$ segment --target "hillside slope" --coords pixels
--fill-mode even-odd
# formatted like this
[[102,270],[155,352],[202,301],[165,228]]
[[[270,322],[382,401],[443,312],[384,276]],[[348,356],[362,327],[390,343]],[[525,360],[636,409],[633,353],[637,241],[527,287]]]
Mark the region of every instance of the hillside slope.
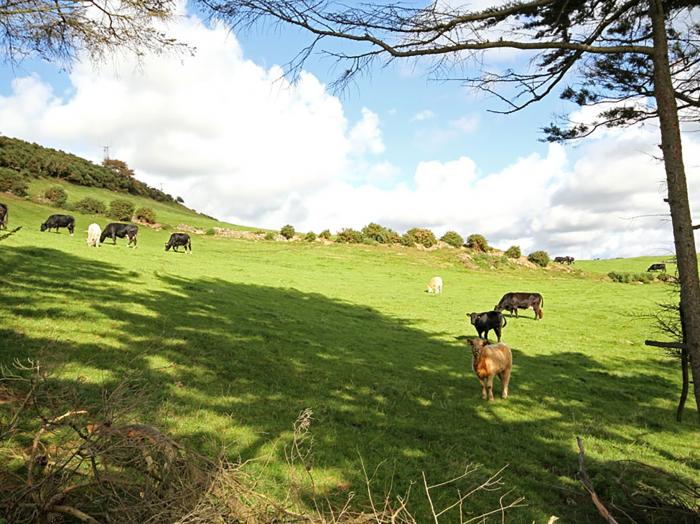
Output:
[[[662,353],[642,346],[654,329],[641,315],[667,299],[667,285],[624,285],[564,272],[506,268],[502,270],[467,269],[449,249],[431,252],[402,247],[244,241],[201,235],[193,239],[193,255],[163,251],[169,232],[141,228],[138,249],[128,249],[123,241],[93,249],[86,245],[83,230],[94,217],[80,215],[77,234],[39,232],[39,223],[56,208],[3,194],[11,209],[10,229],[22,228],[0,241],[0,364],[8,366],[16,359],[34,358],[56,367],[57,381],[74,389],[85,406],[100,406],[103,390],[111,391],[126,378],[139,381],[138,401],[130,404],[129,420],[158,426],[200,452],[214,455],[223,446],[231,459],[261,459],[248,466],[262,475],[258,485],[272,496],[282,496],[291,471],[301,479],[300,495],[307,503],[314,494],[339,507],[352,491],[356,507],[368,505],[362,464],[372,476],[375,494],[403,494],[415,482],[439,482],[463,473],[466,464],[484,465],[458,487],[464,492],[505,465],[504,486],[528,504],[510,513],[509,522],[545,522],[554,514],[564,522],[593,522],[598,516],[577,479],[576,435],[583,437],[587,447],[587,464],[601,497],[623,504],[617,480],[627,459],[642,461],[689,481],[699,478],[700,452],[696,426],[690,412],[681,425],[673,420],[680,380],[676,365]],[[544,295],[544,320],[535,322],[531,310],[509,318],[502,338],[515,349],[510,399],[482,402],[464,337],[476,335],[465,313],[489,310],[506,291],[538,291]],[[306,407],[311,409],[312,460],[291,470],[286,461],[295,419]],[[153,203],[159,221],[212,227],[215,222],[177,207]],[[500,491],[477,494],[465,504],[466,518],[499,508]],[[409,502],[419,522],[430,521],[429,503],[416,486]],[[12,443],[0,443],[0,468],[19,468]],[[89,196],[111,200],[113,192],[68,186],[70,198]],[[434,274],[445,279],[445,292],[437,297],[424,293],[425,285]],[[436,492],[433,501],[443,507],[455,501],[456,491]],[[0,417],[10,415],[8,404],[0,403]],[[316,482],[305,480],[307,467]],[[31,190],[41,192],[42,180]]]

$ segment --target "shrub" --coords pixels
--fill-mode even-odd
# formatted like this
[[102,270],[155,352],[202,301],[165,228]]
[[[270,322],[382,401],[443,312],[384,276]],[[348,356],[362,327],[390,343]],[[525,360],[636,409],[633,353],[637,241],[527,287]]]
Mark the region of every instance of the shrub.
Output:
[[51,202],[54,206],[59,207],[63,207],[68,199],[68,195],[64,188],[60,186],[54,186],[44,191],[44,197]]
[[528,259],[529,261],[538,265],[542,267],[546,267],[550,261],[550,257],[546,251],[536,251],[529,254]]
[[273,232],[267,232],[264,238],[266,240],[270,241],[274,241],[276,238],[276,234]]
[[479,234],[472,234],[467,238],[466,246],[471,249],[478,251],[486,252],[490,249],[488,243],[486,239],[483,235]]
[[177,204],[178,203],[184,204],[184,200],[181,196],[177,196],[175,200],[176,200]]
[[74,209],[83,213],[88,214],[104,214],[107,209],[105,204],[101,201],[90,197],[86,197],[74,204]]
[[150,224],[154,224],[156,221],[156,214],[151,208],[143,207],[138,209],[135,213],[136,218],[141,221]]
[[626,272],[621,272],[613,271],[608,273],[608,277],[615,282],[624,283],[639,282],[644,283],[648,283],[653,281],[656,277],[653,273],[645,272],[638,273]]
[[461,247],[464,243],[464,239],[457,232],[453,231],[448,231],[439,239],[451,246],[457,248]]
[[306,234],[304,238],[305,241],[312,242],[316,240],[317,236],[313,231],[311,231]]
[[134,213],[135,207],[130,201],[122,199],[116,199],[110,202],[109,211],[109,216],[115,219],[123,221],[129,221]]
[[421,228],[412,228],[404,234],[401,240],[402,244],[410,246],[415,244],[419,244],[425,247],[431,247],[437,243],[437,241],[433,233],[429,229]]
[[522,255],[520,247],[516,245],[513,245],[504,253],[506,257],[516,259],[521,257]]
[[216,231],[213,227],[206,230],[205,235],[210,236],[214,236],[216,233]]
[[346,228],[337,233],[336,242],[347,243],[361,243],[363,239],[362,233],[358,231],[351,228]]
[[319,233],[319,238],[326,240],[331,240],[332,236],[330,230],[326,229]]
[[363,228],[361,232],[364,239],[368,239],[374,241],[374,243],[379,243],[383,244],[396,243],[400,241],[400,237],[398,233],[389,228],[387,228],[376,223],[370,223]]
[[281,228],[280,233],[282,236],[288,240],[294,237],[295,233],[295,228],[291,225],[287,224]]
[[28,184],[25,176],[21,173],[13,169],[2,167],[0,167],[0,192],[9,192],[19,196],[27,196],[28,192]]

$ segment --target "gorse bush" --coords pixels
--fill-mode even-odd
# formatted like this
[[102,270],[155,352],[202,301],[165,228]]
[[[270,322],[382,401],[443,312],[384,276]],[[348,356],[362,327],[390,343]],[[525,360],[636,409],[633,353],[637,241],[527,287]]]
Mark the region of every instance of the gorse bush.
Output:
[[214,236],[216,235],[216,231],[213,227],[206,230],[205,235],[210,236]]
[[287,224],[281,228],[280,233],[282,236],[288,240],[294,237],[295,233],[295,228],[291,225]]
[[461,247],[464,243],[463,237],[454,231],[448,231],[439,239],[444,242],[453,247],[457,248]]
[[550,258],[547,252],[539,250],[529,254],[527,258],[529,261],[542,267],[546,267],[550,262]]
[[308,242],[312,242],[316,240],[317,236],[312,230],[305,235],[304,240]]
[[504,253],[506,257],[514,259],[520,258],[522,255],[520,247],[516,245],[513,245]]
[[101,201],[90,197],[86,197],[77,202],[72,207],[77,211],[87,214],[105,214],[107,209],[106,205]]
[[274,241],[276,238],[276,234],[272,232],[267,232],[265,235],[264,240],[270,241]]
[[483,235],[479,234],[471,234],[467,239],[466,246],[471,249],[478,251],[486,252],[490,249],[488,243],[486,239]]
[[400,242],[400,235],[395,231],[389,228],[387,228],[376,223],[370,223],[361,230],[362,236],[367,240],[371,240],[375,243],[385,244],[396,243]]
[[337,242],[346,243],[362,243],[363,239],[362,232],[358,231],[351,228],[346,228],[337,233],[336,239]]
[[108,215],[113,218],[117,220],[124,221],[129,221],[134,213],[135,207],[130,201],[122,199],[115,199],[110,202],[109,210]]
[[413,246],[414,244],[418,244],[428,248],[434,246],[437,242],[437,241],[433,232],[425,228],[412,228],[405,233],[402,238],[402,244],[409,246]]
[[624,283],[630,283],[634,282],[649,283],[655,280],[656,276],[652,273],[646,272],[641,272],[637,273],[631,272],[622,272],[612,271],[608,273],[608,277],[615,282]]
[[3,167],[0,167],[0,192],[8,192],[20,196],[28,196],[28,183],[26,178],[27,177],[15,170]]
[[135,213],[135,217],[139,220],[146,223],[150,224],[154,224],[156,221],[156,215],[152,208],[143,207],[138,209]]
[[68,195],[64,188],[60,186],[54,186],[47,189],[44,193],[44,197],[51,202],[54,206],[59,207],[64,207],[68,198]]
[[326,240],[331,240],[332,236],[330,230],[326,229],[319,233],[319,238]]

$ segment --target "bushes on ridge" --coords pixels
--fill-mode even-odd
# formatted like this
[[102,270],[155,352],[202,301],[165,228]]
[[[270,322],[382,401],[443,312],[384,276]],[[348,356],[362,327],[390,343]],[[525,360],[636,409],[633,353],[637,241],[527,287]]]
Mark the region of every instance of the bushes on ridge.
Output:
[[550,262],[550,258],[547,252],[539,250],[541,251],[536,251],[528,255],[528,259],[529,261],[538,265],[542,267],[546,267]]
[[439,239],[444,242],[453,247],[457,248],[461,247],[464,243],[464,239],[457,232],[453,231],[448,231]]
[[504,253],[506,257],[514,259],[520,258],[522,255],[520,247],[516,245],[513,245]]
[[2,167],[0,167],[0,192],[9,192],[18,196],[28,196],[28,184],[25,176],[21,173],[13,169]]
[[358,231],[351,228],[346,228],[337,233],[336,241],[342,243],[362,243],[363,239],[362,233]]
[[54,186],[47,189],[44,193],[44,197],[51,202],[54,206],[59,207],[64,207],[68,198],[68,194],[62,186]]
[[437,242],[437,241],[433,233],[429,229],[423,228],[411,228],[403,236],[401,240],[403,245],[411,246],[418,244],[428,248],[434,246]]
[[154,224],[156,221],[156,214],[151,208],[143,207],[136,210],[135,215],[136,219],[149,224]]
[[295,228],[291,225],[287,224],[281,228],[280,233],[285,239],[289,240],[294,237],[295,233]]
[[319,234],[319,238],[326,240],[331,240],[332,236],[330,230],[328,229],[326,229],[320,232]]
[[466,246],[471,249],[478,251],[487,252],[490,248],[486,239],[483,235],[479,234],[471,234],[467,239]]
[[110,202],[109,211],[108,215],[113,218],[117,220],[124,221],[130,221],[133,214],[135,210],[135,207],[130,201],[122,199],[115,199]]
[[90,197],[86,197],[79,201],[74,204],[73,207],[75,210],[86,214],[105,214],[107,210],[106,205],[101,201]]
[[361,230],[361,233],[364,239],[368,239],[377,243],[384,244],[396,243],[400,242],[400,235],[395,231],[389,228],[387,228],[376,223],[370,223]]

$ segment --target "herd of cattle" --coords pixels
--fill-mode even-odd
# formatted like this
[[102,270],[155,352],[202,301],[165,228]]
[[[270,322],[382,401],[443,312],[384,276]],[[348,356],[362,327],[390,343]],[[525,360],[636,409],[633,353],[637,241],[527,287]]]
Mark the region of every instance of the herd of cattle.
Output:
[[[106,239],[111,238],[115,246],[117,238],[128,238],[128,247],[136,247],[137,243],[138,225],[115,222],[107,224],[103,231],[97,223],[90,224],[87,231],[87,245],[95,247],[99,247]],[[75,219],[72,215],[52,214],[40,225],[40,231],[53,230],[57,233],[60,228],[66,228],[72,237],[75,230]],[[165,251],[173,250],[177,252],[179,247],[184,247],[185,252],[192,253],[191,240],[187,233],[173,233],[165,245]],[[9,210],[6,204],[0,202],[0,229],[6,229],[9,216]]]

